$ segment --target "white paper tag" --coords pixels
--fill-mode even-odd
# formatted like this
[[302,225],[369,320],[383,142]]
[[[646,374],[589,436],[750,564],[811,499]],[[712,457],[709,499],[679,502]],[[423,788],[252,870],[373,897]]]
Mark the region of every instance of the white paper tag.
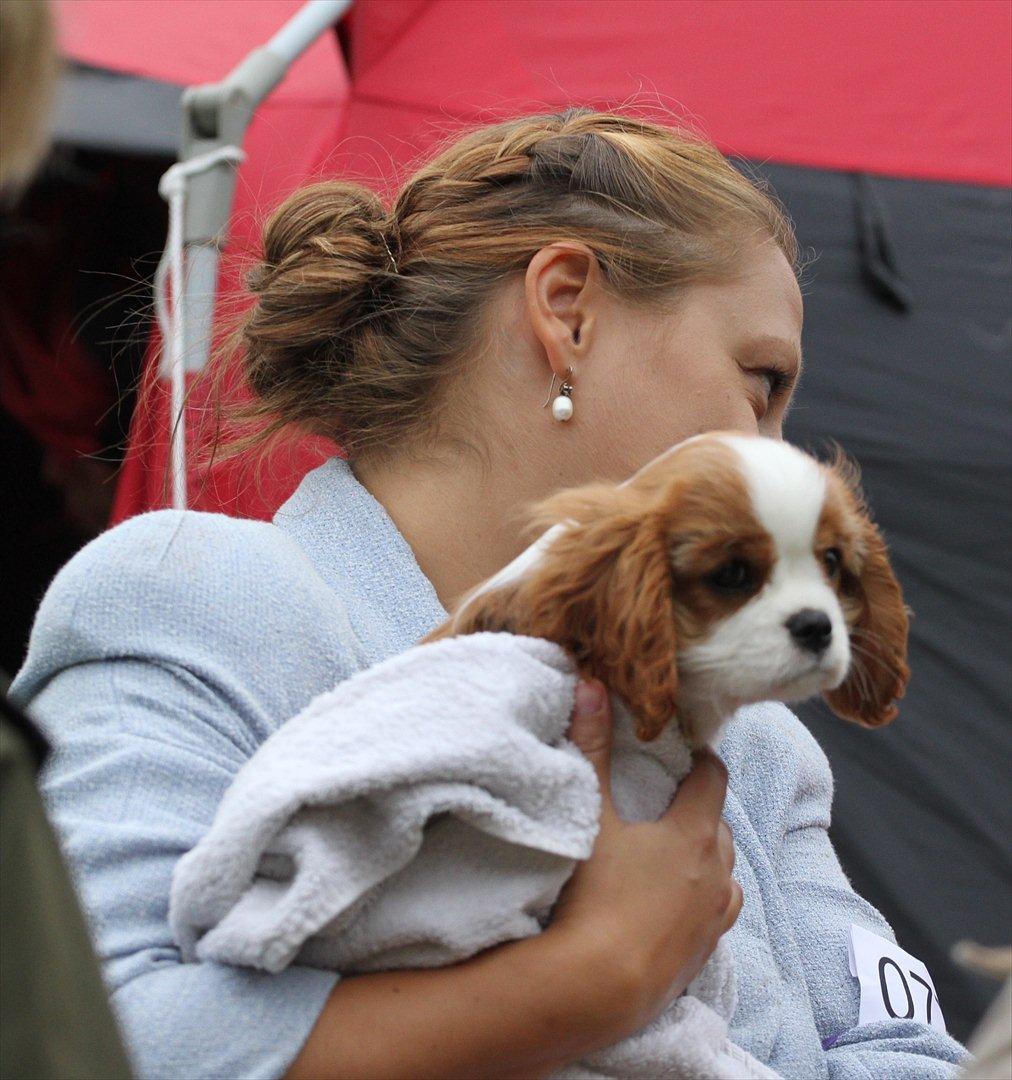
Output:
[[851,924],[848,949],[851,974],[859,980],[861,991],[859,1025],[890,1019],[911,1019],[945,1032],[946,1028],[933,983],[926,967],[922,962],[895,944],[856,924]]

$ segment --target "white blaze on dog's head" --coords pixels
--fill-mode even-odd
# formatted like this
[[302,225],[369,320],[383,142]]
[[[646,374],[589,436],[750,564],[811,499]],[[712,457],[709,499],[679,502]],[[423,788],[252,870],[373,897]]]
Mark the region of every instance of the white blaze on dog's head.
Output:
[[[725,711],[764,697],[793,702],[840,685],[852,663],[848,631],[834,579],[840,557],[840,539],[822,550],[817,535],[827,492],[827,472],[814,459],[785,443],[769,439],[727,435],[718,437],[734,454],[733,466],[747,488],[747,504],[740,507],[735,526],[740,542],[728,534],[722,562],[705,580],[713,592],[746,602],[711,625],[710,633],[681,650],[680,663],[685,696],[702,701],[718,700]],[[757,546],[748,542],[760,529],[768,542]]]
[[[672,562],[685,630],[679,635],[679,707],[696,716],[697,726],[712,727],[737,706],[765,698],[797,702],[821,691],[838,715],[872,727],[887,723],[897,714],[893,699],[902,696],[909,673],[906,665],[907,613],[883,543],[866,510],[851,467],[840,458],[829,467],[784,442],[720,432],[703,438],[695,455],[703,450],[712,457],[705,498],[684,498],[679,522],[673,529]],[[723,464],[712,458],[715,442],[730,452]]]

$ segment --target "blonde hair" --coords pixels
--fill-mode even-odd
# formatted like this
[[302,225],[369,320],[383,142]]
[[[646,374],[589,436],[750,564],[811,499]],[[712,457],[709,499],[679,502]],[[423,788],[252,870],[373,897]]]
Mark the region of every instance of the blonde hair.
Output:
[[563,239],[581,240],[597,255],[606,289],[633,305],[669,302],[673,291],[694,282],[732,278],[750,238],[774,239],[796,270],[798,251],[791,222],[774,196],[736,170],[715,147],[688,132],[625,115],[574,108],[557,114],[526,116],[474,130],[452,142],[407,181],[389,211],[367,187],[337,180],[299,189],[265,223],[263,261],[247,278],[257,301],[241,327],[238,340],[251,397],[242,416],[258,423],[259,439],[290,426],[335,440],[353,456],[398,446],[430,430],[446,397],[443,391],[463,362],[480,355],[490,336],[486,304],[500,283],[523,270],[541,246]]
[[45,151],[48,141],[47,118],[54,88],[57,63],[54,45],[54,31],[49,3],[45,0],[0,0],[0,190],[6,197],[14,193],[29,180]]

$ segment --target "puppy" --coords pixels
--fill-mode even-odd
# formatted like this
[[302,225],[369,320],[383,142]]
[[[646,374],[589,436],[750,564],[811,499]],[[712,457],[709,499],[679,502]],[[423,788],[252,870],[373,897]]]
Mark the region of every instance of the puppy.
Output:
[[870,728],[890,723],[907,684],[908,615],[880,533],[870,518],[853,469],[840,455],[828,466],[784,442],[729,433],[707,433],[679,444],[621,485],[599,484],[563,491],[537,509],[536,524],[549,530],[506,568],[471,592],[426,640],[484,631],[503,631],[548,639],[567,649],[583,675],[601,679],[628,710],[636,739],[649,743],[673,724],[690,750],[716,742],[727,719],[742,705],[765,700],[800,701],[820,691],[836,715]]

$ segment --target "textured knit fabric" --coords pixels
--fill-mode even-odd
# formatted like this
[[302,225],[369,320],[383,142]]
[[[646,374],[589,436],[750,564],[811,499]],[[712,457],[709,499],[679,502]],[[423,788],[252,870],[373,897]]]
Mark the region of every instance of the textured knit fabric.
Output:
[[[336,978],[326,971],[293,965],[276,975],[212,964],[182,964],[167,921],[172,867],[207,832],[225,790],[259,745],[317,695],[358,670],[410,647],[446,615],[391,519],[337,458],[309,474],[271,524],[165,511],[139,516],[88,544],[55,579],[40,608],[25,665],[12,687],[14,699],[29,707],[56,746],[42,788],[78,880],[117,1012],[142,1077],[277,1077],[283,1074],[313,1026]],[[883,918],[850,889],[827,837],[833,781],[824,754],[788,709],[770,704],[740,713],[720,746],[731,776],[724,815],[734,834],[745,909],[728,935],[739,975],[733,1041],[782,1074],[800,1080],[908,1080],[951,1076],[966,1053],[957,1043],[909,1020],[857,1027],[859,992],[848,968],[846,939],[851,921],[891,938]]]

